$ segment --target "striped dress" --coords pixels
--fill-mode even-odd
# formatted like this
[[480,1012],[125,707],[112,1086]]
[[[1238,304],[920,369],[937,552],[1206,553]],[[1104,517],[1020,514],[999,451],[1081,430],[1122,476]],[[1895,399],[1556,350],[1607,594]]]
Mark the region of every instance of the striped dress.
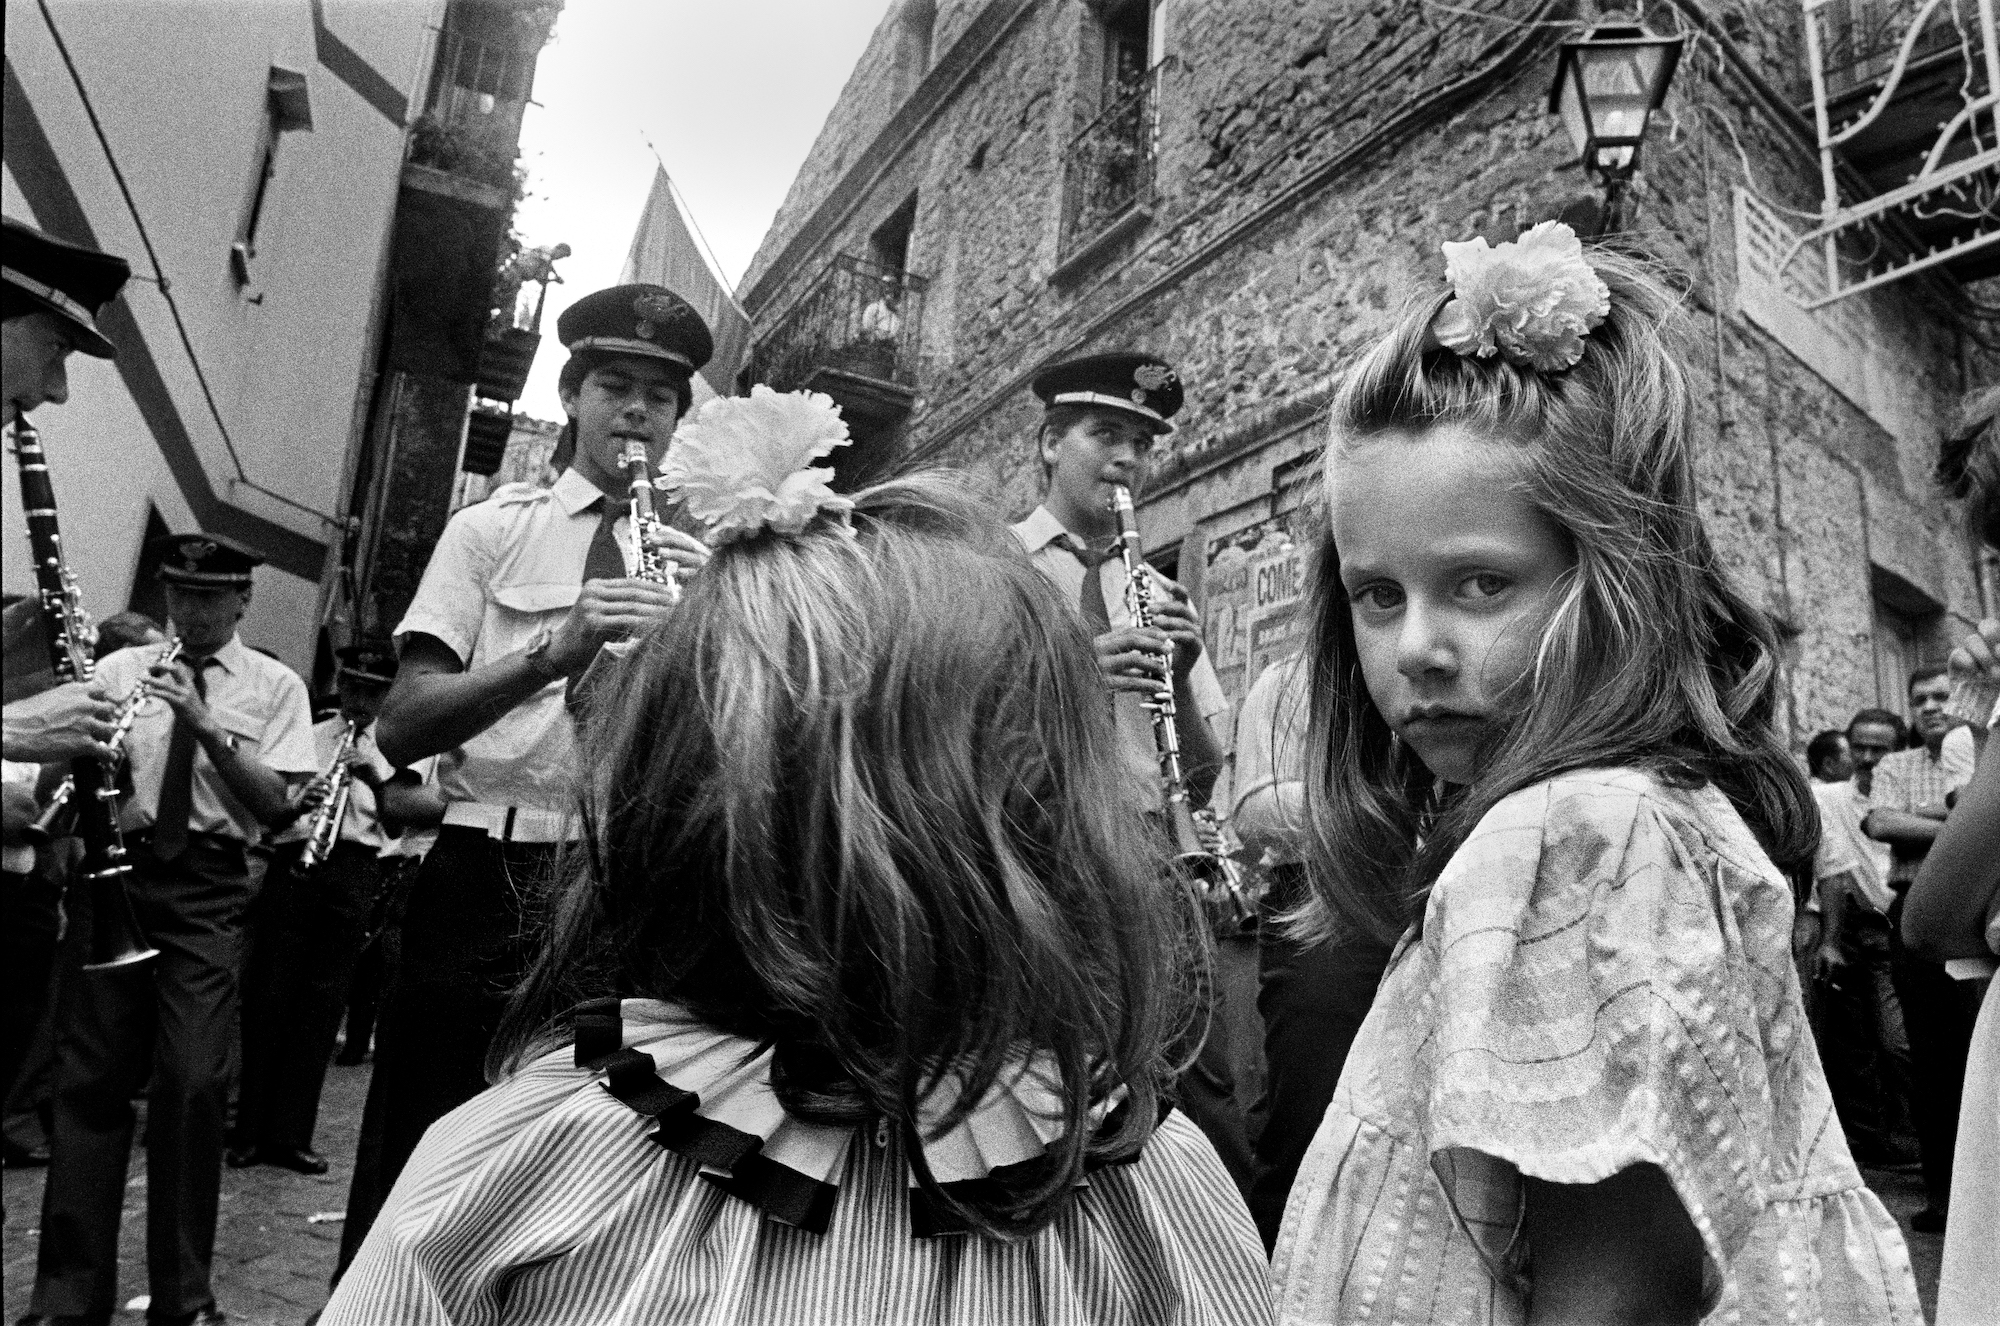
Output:
[[[1204,1136],[1179,1113],[1169,1114],[1134,1163],[1094,1169],[1045,1230],[1019,1242],[929,1230],[897,1129],[813,1127],[785,1117],[768,1088],[769,1053],[693,1023],[671,1005],[627,1000],[605,1054],[564,1049],[544,1056],[444,1118],[429,1130],[322,1317],[322,1326],[455,1323],[836,1326],[846,1323],[1267,1323],[1271,1318],[1261,1244],[1235,1189]],[[990,1098],[964,1127],[923,1147],[939,1182],[973,1177],[1040,1150],[1031,1114]]]

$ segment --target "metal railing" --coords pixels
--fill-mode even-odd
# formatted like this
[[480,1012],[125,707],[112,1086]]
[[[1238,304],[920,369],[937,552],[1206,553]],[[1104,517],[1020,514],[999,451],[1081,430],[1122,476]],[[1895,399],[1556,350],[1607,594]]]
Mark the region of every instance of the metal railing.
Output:
[[1076,136],[1065,151],[1061,225],[1059,247],[1065,258],[1102,234],[1107,227],[1134,206],[1152,198],[1159,89],[1166,62],[1151,69],[1137,86],[1114,102]]
[[1823,74],[1829,95],[1837,97],[1879,82],[1896,64],[1906,41],[1910,47],[1905,62],[1915,64],[1959,46],[1962,35],[1951,20],[1951,5],[1930,0],[1833,0],[1810,9],[1806,21],[1818,24]]
[[917,361],[926,279],[847,255],[836,255],[769,333],[759,339],[756,355],[758,377],[778,391],[793,390],[805,385],[817,369],[829,369],[907,388],[917,384]]
[[410,127],[407,158],[412,162],[502,188],[513,187],[521,119],[531,89],[535,53],[446,33],[440,35],[436,63],[424,112]]

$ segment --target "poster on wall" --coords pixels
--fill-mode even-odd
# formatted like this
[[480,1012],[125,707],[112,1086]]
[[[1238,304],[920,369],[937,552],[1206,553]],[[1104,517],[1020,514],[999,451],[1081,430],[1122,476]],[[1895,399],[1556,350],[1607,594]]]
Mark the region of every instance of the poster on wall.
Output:
[[1303,625],[1296,615],[1304,583],[1303,552],[1289,537],[1289,515],[1255,524],[1209,543],[1204,581],[1205,599],[1203,606],[1207,649],[1221,685],[1233,705],[1238,705],[1268,664],[1288,657],[1298,649]]

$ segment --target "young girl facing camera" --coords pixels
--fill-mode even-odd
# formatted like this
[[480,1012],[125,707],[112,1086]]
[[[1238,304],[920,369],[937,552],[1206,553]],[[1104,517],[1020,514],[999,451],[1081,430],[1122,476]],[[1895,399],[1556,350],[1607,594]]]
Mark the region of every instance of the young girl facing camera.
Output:
[[1673,336],[1676,301],[1647,271],[1548,223],[1505,245],[1445,245],[1451,289],[1417,308],[1348,376],[1334,404],[1312,622],[1312,816],[1321,868],[1307,927],[1405,931],[1290,1197],[1273,1267],[1282,1320],[1298,1322],[1921,1322],[1908,1256],[1893,1221],[1862,1183],[1835,1122],[1788,953],[1795,900],[1784,871],[1808,861],[1817,835],[1812,801],[1775,730],[1778,640],[1769,620],[1730,587],[1696,512],[1692,395]]
[[639,641],[601,697],[588,736],[587,863],[559,894],[551,933],[495,1049],[500,1083],[431,1127],[321,1323],[667,1323],[1268,1322],[1270,1308],[1261,1245],[1227,1173],[1195,1125],[1161,1107],[1197,920],[1157,879],[1158,850],[1126,804],[1090,638],[973,491],[935,475],[836,497],[810,463],[846,436],[829,400],[762,389],[714,403],[678,433],[664,473],[719,546],[668,619]]

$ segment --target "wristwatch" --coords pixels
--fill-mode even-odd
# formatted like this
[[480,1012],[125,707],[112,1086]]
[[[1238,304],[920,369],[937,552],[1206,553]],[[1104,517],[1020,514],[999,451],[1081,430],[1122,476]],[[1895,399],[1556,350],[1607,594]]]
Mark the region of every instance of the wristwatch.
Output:
[[566,675],[565,670],[555,663],[549,655],[553,644],[553,632],[545,625],[539,631],[526,650],[524,657],[531,671],[546,684],[562,678]]

